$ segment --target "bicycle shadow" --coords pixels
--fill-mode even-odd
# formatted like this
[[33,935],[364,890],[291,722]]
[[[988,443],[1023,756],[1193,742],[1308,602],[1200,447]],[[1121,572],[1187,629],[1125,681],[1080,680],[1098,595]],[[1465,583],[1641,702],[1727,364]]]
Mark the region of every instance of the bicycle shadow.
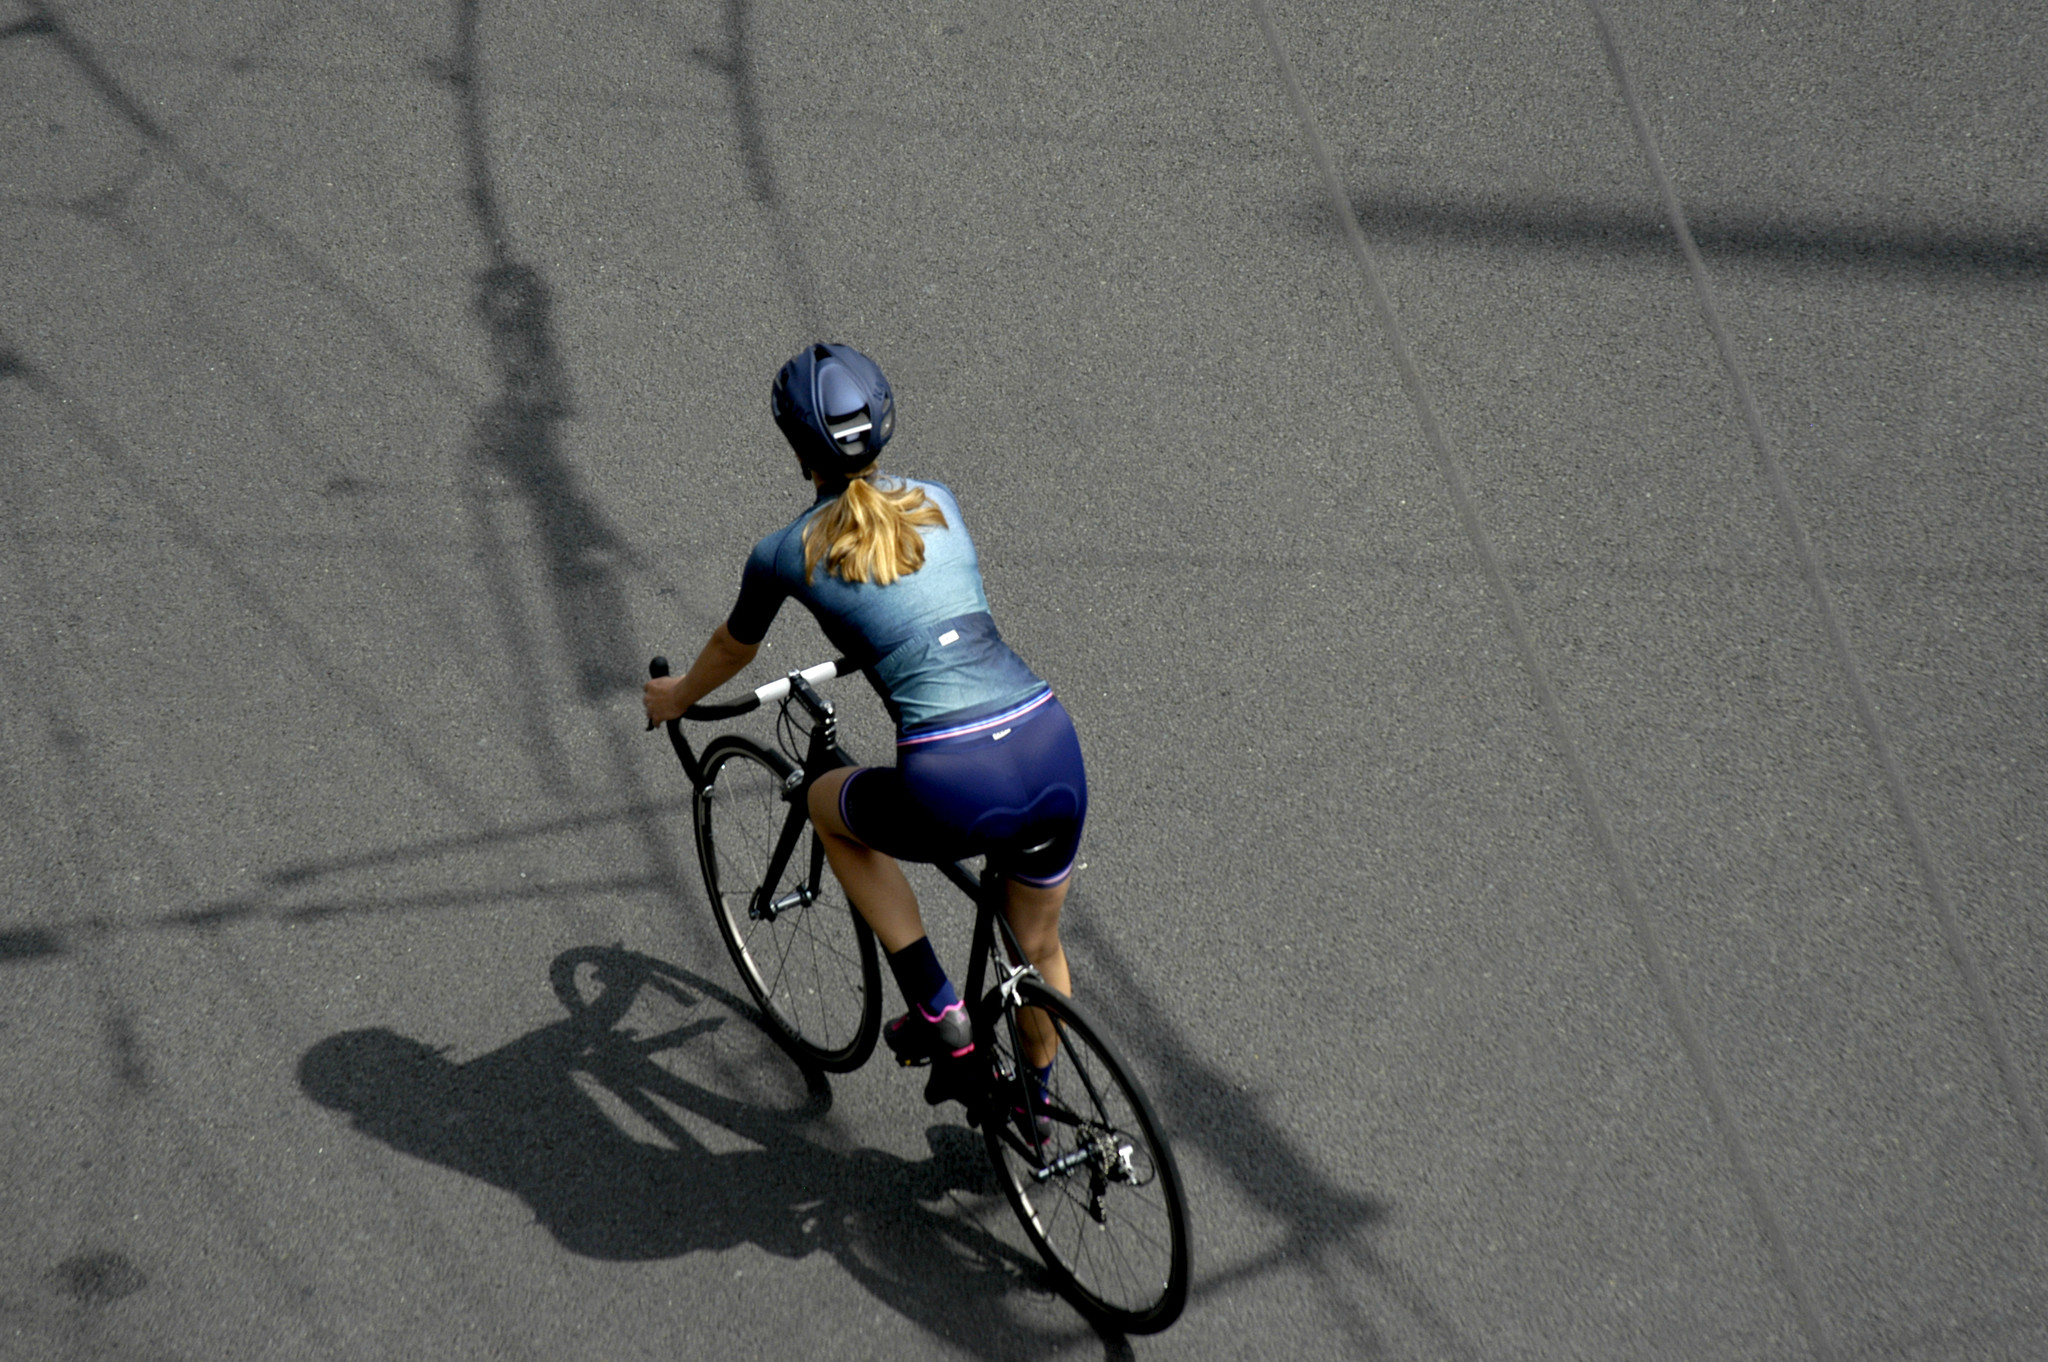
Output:
[[803,1071],[762,1037],[689,1066],[657,1062],[712,1043],[744,1005],[709,983],[676,967],[623,949],[585,948],[557,958],[550,976],[570,1015],[474,1059],[452,1062],[443,1049],[380,1027],[340,1033],[303,1054],[297,1077],[309,1098],[347,1115],[355,1128],[400,1151],[514,1193],[564,1249],[603,1261],[646,1261],[752,1245],[785,1259],[826,1252],[877,1299],[913,1322],[982,1357],[1036,1355],[1086,1339],[1091,1331],[1075,1316],[1070,1330],[1049,1330],[1019,1316],[1019,1305],[1047,1297],[1036,1258],[987,1232],[959,1207],[976,1200],[1007,1217],[976,1137],[963,1128],[936,1127],[928,1134],[933,1156],[917,1163],[874,1150],[831,1147],[830,1088],[822,1075]]

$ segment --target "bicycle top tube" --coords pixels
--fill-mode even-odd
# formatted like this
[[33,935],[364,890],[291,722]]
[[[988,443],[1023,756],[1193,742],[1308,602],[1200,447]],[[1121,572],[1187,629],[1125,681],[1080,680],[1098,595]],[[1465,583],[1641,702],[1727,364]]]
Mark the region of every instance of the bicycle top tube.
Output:
[[[793,690],[792,676],[799,676],[812,686],[857,672],[861,667],[851,659],[844,656],[784,675],[760,687],[744,699],[724,704],[697,704],[680,717],[694,721],[710,721],[735,717],[787,699]],[[937,869],[970,899],[980,904],[991,877],[998,880],[1008,878],[1007,857],[999,853],[978,874],[960,861],[934,863]],[[694,760],[685,754],[686,747],[672,720],[669,728],[686,770],[694,771]],[[669,674],[666,658],[656,658],[652,668],[657,676]],[[1007,922],[999,929],[1007,936]]]
[[[694,721],[706,721],[730,718],[751,712],[764,705],[778,703],[789,695],[792,685],[789,674],[757,688],[747,699],[724,704],[697,704],[686,711],[682,717]],[[814,685],[856,672],[860,668],[845,656],[801,670],[793,675],[801,675],[805,681]]]

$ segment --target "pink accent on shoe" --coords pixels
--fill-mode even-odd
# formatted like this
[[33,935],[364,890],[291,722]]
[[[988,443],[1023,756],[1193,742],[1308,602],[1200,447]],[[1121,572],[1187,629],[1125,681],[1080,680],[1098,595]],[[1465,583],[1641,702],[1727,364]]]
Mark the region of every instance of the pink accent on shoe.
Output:
[[[948,1016],[956,1012],[964,1014],[964,1001],[956,1001],[936,1014],[928,1013],[920,1003],[917,1010],[920,1016],[935,1027]],[[950,1058],[958,1059],[971,1054],[975,1048],[971,1038],[967,1044],[950,1051]]]

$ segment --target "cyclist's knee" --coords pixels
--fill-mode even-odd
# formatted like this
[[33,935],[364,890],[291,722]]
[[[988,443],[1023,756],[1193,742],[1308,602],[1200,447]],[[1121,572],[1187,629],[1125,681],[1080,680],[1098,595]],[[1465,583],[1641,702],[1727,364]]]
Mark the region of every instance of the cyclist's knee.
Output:
[[840,801],[843,787],[859,768],[855,767],[843,767],[826,772],[813,782],[806,793],[809,814],[814,825],[828,834],[851,837],[851,831],[842,815]]
[[1040,948],[1059,949],[1059,921],[1069,882],[1047,887],[1034,886],[1012,880],[1007,883],[1006,917],[1026,952],[1035,958]]

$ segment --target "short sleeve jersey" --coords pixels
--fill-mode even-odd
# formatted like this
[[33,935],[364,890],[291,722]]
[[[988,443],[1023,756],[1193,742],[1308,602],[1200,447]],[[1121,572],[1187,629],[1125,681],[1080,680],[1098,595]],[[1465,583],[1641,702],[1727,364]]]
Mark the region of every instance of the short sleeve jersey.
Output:
[[926,556],[919,570],[885,585],[845,582],[820,563],[813,579],[805,578],[803,530],[831,498],[823,494],[789,525],[759,541],[747,559],[738,599],[726,622],[729,633],[742,644],[760,643],[785,599],[794,597],[810,610],[833,645],[861,663],[903,735],[966,715],[993,712],[1041,693],[1048,687],[999,639],[990,616],[974,547],[951,491],[937,482],[907,481],[926,495],[946,517],[944,527],[921,527]]

